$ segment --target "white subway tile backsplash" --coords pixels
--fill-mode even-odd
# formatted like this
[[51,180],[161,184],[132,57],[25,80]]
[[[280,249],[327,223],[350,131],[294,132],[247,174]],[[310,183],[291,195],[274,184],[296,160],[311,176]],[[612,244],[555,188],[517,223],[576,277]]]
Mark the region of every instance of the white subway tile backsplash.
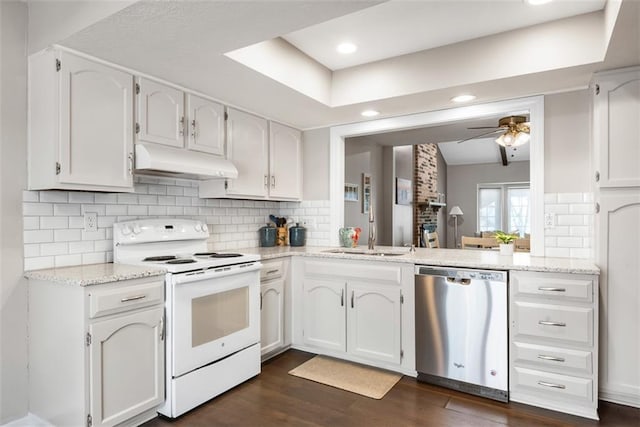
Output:
[[116,220],[117,216],[98,216],[98,219],[97,224],[98,228],[103,228],[107,229],[112,227],[114,222],[116,222]]
[[166,216],[167,214],[167,207],[165,206],[149,206],[148,209],[148,215],[153,216]]
[[167,215],[172,216],[179,216],[184,215],[184,208],[181,206],[168,206],[167,209]]
[[86,231],[82,230],[81,233],[81,240],[94,240],[92,241],[100,240],[104,240],[106,237],[106,233],[104,228],[100,229],[96,230],[98,231]]
[[54,230],[28,230],[24,232],[24,244],[35,243],[48,243],[54,241]]
[[545,229],[545,256],[551,256],[581,258],[593,258],[592,243],[594,216],[593,193],[550,193],[545,195],[545,213],[556,213],[556,226]]
[[77,241],[82,240],[82,231],[79,229],[68,229],[66,230],[54,230],[53,241],[59,242],[70,241]]
[[582,203],[583,201],[583,193],[558,193],[557,195],[557,199],[558,203]]
[[95,197],[94,193],[88,192],[69,192],[69,203],[94,203],[95,201]]
[[24,266],[25,270],[34,270],[52,268],[55,266],[54,260],[54,256],[48,256],[46,257],[31,257],[29,258],[25,257]]
[[25,217],[27,216],[23,217],[23,229],[26,230],[35,230],[39,229],[39,223],[40,225],[39,217],[36,216],[32,217]]
[[545,205],[550,204],[556,204],[557,202],[557,194],[555,193],[546,193],[544,196],[544,201]]
[[106,213],[106,207],[105,205],[95,204],[85,204],[81,205],[81,214],[83,214],[87,212],[97,213],[99,215],[105,215]]
[[148,214],[148,207],[143,205],[131,205],[133,206],[128,206],[128,215],[137,216],[147,216]]
[[57,243],[45,243],[40,245],[40,255],[44,256],[68,254],[68,244],[65,242],[61,242]]
[[113,244],[112,240],[108,240],[106,239],[104,240],[98,240],[93,242],[94,244],[94,251],[99,252],[105,252],[113,249]]
[[77,242],[69,242],[68,245],[69,254],[83,253],[94,252],[94,241],[79,241]]
[[558,237],[557,239],[557,243],[558,247],[569,248],[581,248],[583,245],[583,239],[580,237]]
[[84,228],[84,218],[80,216],[70,216],[69,219],[69,228],[72,229],[79,229]]
[[107,260],[107,253],[105,252],[96,252],[92,253],[86,253],[82,254],[82,264],[93,264],[109,262]]
[[96,193],[95,196],[95,203],[100,204],[116,204],[118,201],[117,194],[109,193]]
[[114,216],[122,215],[126,215],[128,211],[128,206],[126,205],[112,205],[110,204],[105,206],[105,215]]
[[174,186],[167,186],[166,189],[166,194],[168,195],[179,196],[183,196],[184,192],[184,187]]
[[583,203],[577,203],[573,204],[569,204],[569,212],[567,213],[578,215],[584,215],[593,214],[594,212],[594,206],[593,204]]
[[23,202],[38,202],[39,200],[39,192],[35,191],[29,191],[25,190],[24,192],[23,190],[22,198]]
[[57,216],[76,216],[81,214],[81,205],[77,204],[55,204],[53,207],[53,214]]
[[24,247],[24,257],[27,258],[37,257],[40,256],[40,244],[25,244]]
[[561,226],[566,225],[583,225],[585,224],[585,220],[583,215],[557,215],[557,224]]
[[53,215],[53,205],[50,203],[23,202],[23,216],[36,216],[49,215]]
[[153,195],[166,195],[167,193],[167,187],[163,185],[154,185],[150,184],[149,186],[148,184],[148,194]]
[[155,195],[139,195],[138,200],[139,198],[139,203],[142,205],[157,205],[158,203],[158,197]]
[[569,205],[565,204],[545,204],[545,205],[544,209],[545,213],[566,214],[570,213],[569,212]]
[[67,203],[69,200],[69,192],[63,191],[40,191],[39,200],[40,202],[63,203]]
[[65,229],[69,228],[69,218],[65,216],[51,216],[53,217],[45,216],[40,216],[40,229]]
[[122,193],[117,195],[117,203],[120,204],[126,204],[130,205],[134,204],[138,204],[138,194]]
[[55,267],[60,267],[77,265],[82,264],[82,254],[73,254],[71,255],[61,255],[55,256]]

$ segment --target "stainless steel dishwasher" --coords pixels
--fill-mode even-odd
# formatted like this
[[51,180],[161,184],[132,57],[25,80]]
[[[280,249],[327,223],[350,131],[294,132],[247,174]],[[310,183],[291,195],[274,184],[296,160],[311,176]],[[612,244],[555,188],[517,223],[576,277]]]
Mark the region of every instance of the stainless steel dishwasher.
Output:
[[495,271],[416,266],[415,278],[416,344],[416,368],[418,372],[418,380],[501,401],[508,402],[508,336],[507,303],[507,272]]

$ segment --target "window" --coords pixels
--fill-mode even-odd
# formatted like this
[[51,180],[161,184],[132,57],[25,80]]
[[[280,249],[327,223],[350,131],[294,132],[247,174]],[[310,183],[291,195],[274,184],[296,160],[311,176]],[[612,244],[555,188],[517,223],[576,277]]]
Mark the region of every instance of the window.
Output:
[[528,183],[507,183],[503,184],[482,184],[478,186],[478,232],[501,230],[508,232],[514,232],[522,236],[526,234],[530,234],[530,189]]

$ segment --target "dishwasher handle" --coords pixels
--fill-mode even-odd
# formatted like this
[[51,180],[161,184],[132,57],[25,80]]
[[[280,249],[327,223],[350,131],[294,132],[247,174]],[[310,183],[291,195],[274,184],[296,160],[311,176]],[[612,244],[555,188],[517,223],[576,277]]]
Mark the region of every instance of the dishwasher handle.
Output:
[[453,277],[447,277],[447,279],[446,279],[448,283],[451,283],[463,285],[468,285],[471,283],[471,279],[464,278],[460,279]]
[[473,270],[461,268],[455,268],[451,269],[444,267],[436,267],[416,265],[415,272],[416,278],[422,276],[440,277],[448,281],[446,282],[467,285],[474,280],[480,280],[507,283],[507,274],[505,271],[483,270]]

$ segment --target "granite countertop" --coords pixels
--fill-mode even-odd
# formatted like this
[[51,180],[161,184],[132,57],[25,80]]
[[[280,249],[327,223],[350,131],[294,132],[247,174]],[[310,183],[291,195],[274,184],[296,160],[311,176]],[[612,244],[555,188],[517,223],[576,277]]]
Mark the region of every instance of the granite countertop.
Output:
[[95,264],[28,271],[24,274],[26,278],[71,285],[87,286],[140,278],[158,276],[165,274],[165,270],[161,268],[155,267],[135,266],[123,264],[104,263],[106,264]]
[[[437,249],[417,248],[415,253],[411,254],[406,247],[381,247],[376,247],[376,251],[386,252],[403,253],[402,255],[386,256],[360,254],[327,252],[339,249],[349,250],[349,248],[321,247],[288,247],[244,248],[236,251],[246,253],[258,254],[265,260],[289,256],[308,256],[338,259],[369,260],[380,262],[390,262],[442,266],[476,268],[510,270],[588,274],[600,274],[600,270],[593,261],[584,259],[541,257],[534,257],[527,253],[521,252],[508,256],[501,256],[498,251],[488,250]],[[365,251],[364,246],[356,249]]]

